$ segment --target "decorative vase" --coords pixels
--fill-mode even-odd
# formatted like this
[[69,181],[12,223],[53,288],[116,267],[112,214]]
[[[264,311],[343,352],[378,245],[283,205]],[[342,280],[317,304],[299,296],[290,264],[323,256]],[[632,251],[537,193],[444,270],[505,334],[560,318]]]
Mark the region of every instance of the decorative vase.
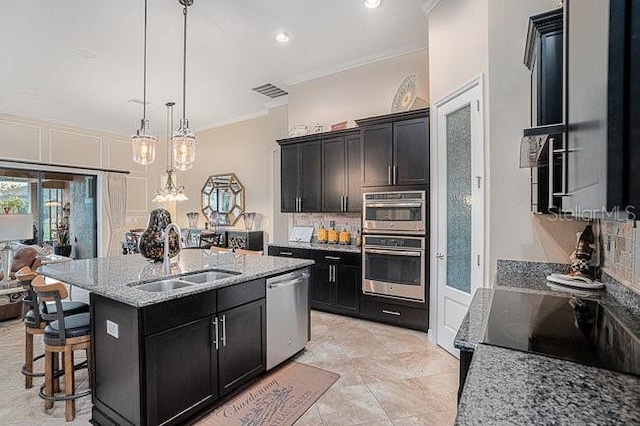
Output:
[[254,220],[256,216],[256,212],[242,212],[241,216],[243,220],[245,228],[247,231],[251,230],[253,228]]
[[197,223],[199,215],[199,213],[197,212],[187,212],[186,215],[188,219],[189,224],[189,228],[197,228]]
[[[163,262],[163,257],[165,233],[165,229],[171,222],[171,217],[169,212],[165,209],[161,208],[157,208],[151,212],[147,228],[140,237],[139,242],[139,251],[142,256],[155,262]],[[180,250],[180,235],[172,228],[169,234],[169,257],[172,258],[179,254]]]

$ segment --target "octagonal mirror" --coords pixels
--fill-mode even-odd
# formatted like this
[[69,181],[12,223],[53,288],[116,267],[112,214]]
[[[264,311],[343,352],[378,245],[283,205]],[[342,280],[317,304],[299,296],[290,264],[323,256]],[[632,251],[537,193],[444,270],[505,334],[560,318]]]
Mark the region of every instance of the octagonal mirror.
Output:
[[212,175],[207,179],[201,193],[201,209],[206,218],[214,225],[229,226],[233,226],[238,220],[244,211],[245,205],[244,197],[245,193],[244,187],[235,174],[230,173],[226,174]]

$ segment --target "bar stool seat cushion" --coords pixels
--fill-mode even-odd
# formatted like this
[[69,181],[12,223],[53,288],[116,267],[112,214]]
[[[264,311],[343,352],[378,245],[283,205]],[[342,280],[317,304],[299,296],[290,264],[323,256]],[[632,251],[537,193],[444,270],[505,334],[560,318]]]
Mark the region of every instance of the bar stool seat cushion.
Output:
[[[80,314],[72,315],[64,318],[66,333],[66,338],[71,338],[84,336],[90,334],[90,313],[82,313]],[[44,343],[49,345],[48,339],[58,340],[60,337],[59,324],[57,320],[50,323],[44,330]]]
[[[89,312],[89,305],[85,303],[81,302],[67,301],[63,301],[62,304],[64,315],[66,316]],[[31,308],[24,316],[24,321],[26,326],[35,328],[39,328],[39,324],[37,323],[34,311]],[[53,314],[57,313],[57,306],[53,303],[49,303],[47,306],[48,313]],[[42,314],[42,307],[40,307],[40,311]]]

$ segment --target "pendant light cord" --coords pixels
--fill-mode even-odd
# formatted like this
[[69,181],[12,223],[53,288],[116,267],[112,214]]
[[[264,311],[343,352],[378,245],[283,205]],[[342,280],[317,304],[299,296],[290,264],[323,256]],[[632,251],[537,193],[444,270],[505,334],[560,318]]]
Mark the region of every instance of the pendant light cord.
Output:
[[182,116],[183,122],[186,118],[186,60],[187,38],[187,4],[186,1],[183,9],[184,21],[184,26],[183,49],[183,106],[183,118]]
[[147,16],[148,0],[145,0],[144,9],[144,43],[143,54],[144,58],[143,62],[143,120],[146,120],[146,82],[147,60]]

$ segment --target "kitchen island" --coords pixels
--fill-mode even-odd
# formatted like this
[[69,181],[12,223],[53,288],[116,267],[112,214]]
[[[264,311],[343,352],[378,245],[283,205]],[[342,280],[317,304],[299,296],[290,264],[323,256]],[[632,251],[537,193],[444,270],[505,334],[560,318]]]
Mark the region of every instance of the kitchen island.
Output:
[[39,271],[44,275],[87,290],[91,293],[92,341],[92,422],[102,425],[136,425],[179,424],[206,410],[253,378],[263,373],[266,367],[266,279],[308,267],[314,261],[263,256],[251,256],[186,249],[172,264],[169,273],[164,272],[161,264],[154,264],[137,255],[74,261],[63,264],[42,266]]

